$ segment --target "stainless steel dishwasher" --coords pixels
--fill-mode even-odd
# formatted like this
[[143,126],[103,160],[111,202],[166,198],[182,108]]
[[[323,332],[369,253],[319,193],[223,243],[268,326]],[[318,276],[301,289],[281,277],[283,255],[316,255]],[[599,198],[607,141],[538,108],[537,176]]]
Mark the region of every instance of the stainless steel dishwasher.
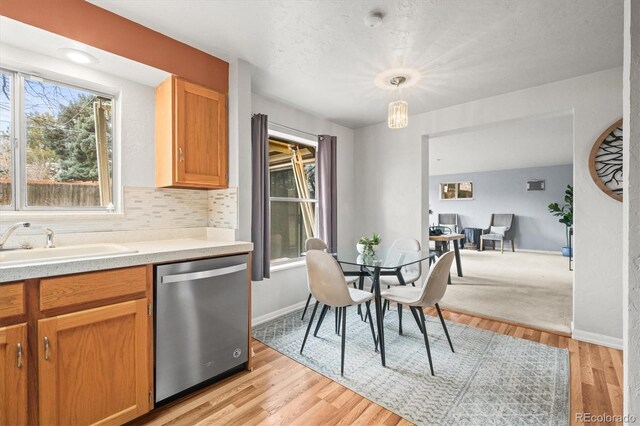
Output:
[[155,266],[155,400],[157,405],[168,401],[233,370],[241,368],[248,360],[248,331],[249,297],[248,254]]

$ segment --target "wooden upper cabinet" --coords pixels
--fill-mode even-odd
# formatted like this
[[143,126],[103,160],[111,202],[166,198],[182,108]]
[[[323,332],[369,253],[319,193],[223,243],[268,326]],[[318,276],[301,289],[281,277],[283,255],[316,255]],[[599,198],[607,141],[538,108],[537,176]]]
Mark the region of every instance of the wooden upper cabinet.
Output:
[[156,183],[158,187],[197,188],[210,189],[228,187],[227,99],[226,95],[172,76],[156,88]]
[[40,425],[57,425],[122,424],[147,412],[152,408],[149,378],[149,353],[150,347],[146,298],[39,320],[38,325],[39,421]]
[[27,424],[27,344],[26,340],[27,334],[27,327],[25,323],[15,326],[0,328],[0,426],[18,426]]

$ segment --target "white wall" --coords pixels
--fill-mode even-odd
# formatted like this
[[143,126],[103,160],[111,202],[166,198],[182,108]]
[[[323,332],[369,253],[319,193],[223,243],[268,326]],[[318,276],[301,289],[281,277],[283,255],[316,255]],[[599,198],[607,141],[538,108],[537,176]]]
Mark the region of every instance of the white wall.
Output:
[[514,120],[457,132],[450,132],[441,136],[429,135],[429,176],[502,170],[509,170],[571,164],[573,160],[573,114],[568,112],[561,115],[550,117],[546,116],[523,120]]
[[[265,97],[258,94],[253,94],[251,100],[251,113],[262,113],[268,115],[269,121],[313,134],[325,134],[337,136],[337,162],[338,192],[337,196],[338,208],[338,249],[342,251],[352,249],[355,243],[355,235],[353,231],[353,222],[360,219],[354,216],[354,130],[338,125],[285,104]],[[271,272],[271,279],[253,283],[253,318],[259,318],[290,307],[305,301],[308,295],[305,265],[285,270]],[[250,148],[250,144],[240,149],[246,150]],[[241,228],[248,225],[241,223]]]
[[601,132],[622,115],[622,68],[614,68],[609,70],[506,94],[410,117],[408,128],[390,131],[384,123],[356,130],[355,147],[358,157],[355,165],[357,210],[367,212],[354,222],[356,234],[379,232],[387,243],[401,237],[426,238],[428,191],[428,135],[508,120],[573,111],[574,121],[575,248],[574,334],[576,338],[617,346],[622,345],[622,270],[621,265],[622,205],[602,193],[591,180],[588,167],[588,158],[592,145]]
[[252,100],[250,65],[246,62],[238,59],[229,61],[229,106],[228,110],[229,118],[229,187],[238,187],[238,221],[239,227],[236,231],[236,239],[244,241],[251,241],[251,111]]
[[624,179],[624,237],[623,241],[624,253],[623,261],[624,279],[624,403],[624,414],[640,420],[640,3],[637,1],[625,0],[625,23],[624,84]]

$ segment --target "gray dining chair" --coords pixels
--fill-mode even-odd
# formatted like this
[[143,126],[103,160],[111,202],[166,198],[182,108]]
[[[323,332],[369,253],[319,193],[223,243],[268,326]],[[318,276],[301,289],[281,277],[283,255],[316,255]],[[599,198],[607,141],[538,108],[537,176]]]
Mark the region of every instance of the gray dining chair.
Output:
[[[424,313],[423,308],[431,306],[435,306],[450,347],[452,352],[455,352],[439,304],[447,289],[447,280],[454,257],[454,252],[446,252],[438,259],[430,270],[428,275],[422,287],[418,288],[403,286],[397,286],[381,292],[381,297],[387,300],[397,303],[401,311],[403,305],[408,305],[423,336],[430,366],[431,374],[434,375],[434,371],[428,338]],[[399,328],[402,327],[401,320],[401,316],[399,316]]]
[[[326,243],[322,240],[318,238],[313,237],[309,238],[305,241],[305,248],[307,252],[310,250],[319,250],[326,251],[327,247]],[[302,315],[300,320],[304,320],[305,315],[307,311],[312,297],[312,293],[309,293]],[[359,277],[355,276],[350,276],[345,278],[348,284],[352,284],[356,289],[357,285],[356,283]]]
[[501,245],[501,253],[504,253],[504,240],[510,241],[512,252],[515,252],[515,246],[514,242],[515,236],[514,222],[515,218],[515,214],[492,214],[489,226],[488,228],[483,230],[480,239],[480,251],[484,250],[485,241],[490,241],[494,250],[495,250],[495,243],[499,241]]
[[[324,304],[313,335],[317,335],[327,311],[331,307],[335,308],[336,312],[341,311],[341,375],[344,375],[345,343],[347,314],[346,309],[350,306],[365,304],[368,315],[371,319],[370,304],[375,295],[369,292],[352,288],[347,285],[343,271],[334,257],[324,251],[316,250],[307,251],[306,259],[309,289],[316,300],[302,344],[300,351],[301,355],[307,340],[318,307],[320,303]],[[369,321],[375,349],[377,349],[377,341],[372,321]]]

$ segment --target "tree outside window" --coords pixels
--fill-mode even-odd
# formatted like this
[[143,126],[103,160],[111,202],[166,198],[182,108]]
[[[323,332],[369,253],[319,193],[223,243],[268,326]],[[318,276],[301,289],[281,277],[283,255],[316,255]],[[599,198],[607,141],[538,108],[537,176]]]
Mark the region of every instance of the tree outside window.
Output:
[[[14,72],[2,71],[2,91],[0,101],[0,205],[11,206],[15,209],[54,207],[59,208],[95,208],[106,207],[112,203],[113,149],[113,98],[85,90],[38,78],[26,77]],[[22,98],[22,106],[15,101]]]

